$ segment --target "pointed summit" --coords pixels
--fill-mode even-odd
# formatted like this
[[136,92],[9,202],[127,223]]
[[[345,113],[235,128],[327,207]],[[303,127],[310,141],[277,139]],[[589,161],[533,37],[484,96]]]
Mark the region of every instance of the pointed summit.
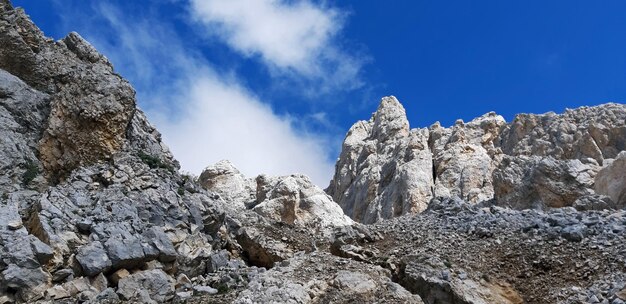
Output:
[[394,96],[383,97],[377,110],[373,115],[370,121],[373,122],[372,137],[377,138],[385,138],[390,137],[395,138],[399,136],[407,136],[409,131],[409,124],[404,107],[402,105]]

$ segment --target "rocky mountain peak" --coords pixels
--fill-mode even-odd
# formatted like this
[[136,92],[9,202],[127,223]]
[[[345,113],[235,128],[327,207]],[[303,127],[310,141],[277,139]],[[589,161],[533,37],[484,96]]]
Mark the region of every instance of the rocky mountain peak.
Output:
[[[467,122],[459,120],[448,129],[435,122],[429,129],[409,129],[405,111],[396,98],[387,97],[382,100],[377,111],[369,122],[358,122],[349,130],[336,166],[336,173],[327,190],[348,215],[358,221],[368,223],[413,212],[422,212],[432,198],[459,198],[472,203],[503,205],[518,208],[541,208],[573,206],[577,200],[597,194],[609,196],[607,189],[596,185],[594,190],[594,183],[607,184],[606,179],[596,180],[595,176],[607,159],[611,160],[626,148],[626,105],[611,104],[567,110],[564,114],[519,114],[509,125],[501,115],[491,112]],[[621,200],[613,201],[613,207],[621,206]]]
[[391,96],[382,98],[377,110],[372,116],[370,122],[373,122],[372,129],[372,136],[382,139],[385,138],[393,138],[407,136],[409,131],[409,124],[404,107],[402,105],[394,96]]

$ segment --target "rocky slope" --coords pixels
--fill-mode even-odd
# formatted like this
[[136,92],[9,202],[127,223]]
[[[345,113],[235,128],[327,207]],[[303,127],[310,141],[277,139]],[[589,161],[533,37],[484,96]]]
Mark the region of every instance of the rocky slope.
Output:
[[410,129],[404,109],[395,97],[385,97],[370,120],[357,122],[349,131],[344,141],[341,154],[337,162],[335,176],[326,190],[348,215],[359,222],[370,223],[424,210],[433,198],[460,198],[470,203],[506,206],[518,209],[564,207],[591,200],[607,202],[606,208],[623,208],[625,202],[622,196],[624,187],[622,174],[616,173],[624,166],[620,160],[625,156],[617,154],[626,149],[626,106],[621,104],[609,104],[572,110],[560,115],[549,113],[541,115],[520,114],[508,125],[500,115],[488,113],[467,123],[459,120],[451,128],[444,128],[438,122],[427,129]]
[[133,88],[115,72],[110,62],[74,32],[58,42],[45,37],[21,9],[15,9],[7,0],[0,0],[0,303],[532,303],[623,303],[626,298],[626,251],[624,239],[626,216],[621,208],[626,204],[624,134],[624,106],[616,104],[573,110],[561,115],[519,115],[511,125],[493,113],[447,128],[410,129],[404,110],[394,97],[385,98],[370,121],[356,123],[347,136],[328,194],[303,175],[245,177],[227,160],[210,166],[197,178],[179,174],[177,162],[136,104]]

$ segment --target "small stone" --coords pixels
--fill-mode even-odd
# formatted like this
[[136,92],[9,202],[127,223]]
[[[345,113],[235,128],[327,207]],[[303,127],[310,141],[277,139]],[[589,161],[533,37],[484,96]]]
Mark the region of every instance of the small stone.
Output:
[[17,230],[23,227],[23,225],[21,221],[12,221],[7,224],[8,229],[11,230]]
[[119,303],[120,301],[119,297],[113,288],[106,288],[105,290],[101,292],[94,298],[94,302],[97,303]]
[[177,288],[177,289],[191,284],[191,280],[184,274],[182,274],[178,276],[175,288]]
[[118,270],[110,276],[111,281],[114,285],[118,285],[119,281],[124,278],[130,276],[130,273],[125,269],[120,269]]
[[180,292],[176,293],[176,295],[179,299],[184,300],[191,298],[193,295],[194,294],[190,291],[186,291],[188,292]]
[[71,296],[69,292],[62,286],[61,285],[57,285],[46,290],[44,295],[46,299],[51,300],[56,300],[70,297]]
[[70,276],[74,274],[73,270],[69,269],[61,269],[53,273],[52,280],[52,281],[56,283],[64,280]]
[[561,236],[567,240],[569,241],[576,242],[581,242],[584,237],[583,232],[584,226],[578,225],[571,225],[573,226],[568,226],[564,228],[561,232]]
[[103,292],[108,286],[108,282],[104,274],[101,273],[94,278],[90,280],[91,285],[99,292]]
[[218,293],[218,290],[213,288],[209,286],[194,286],[194,291],[199,294],[208,294],[213,295]]

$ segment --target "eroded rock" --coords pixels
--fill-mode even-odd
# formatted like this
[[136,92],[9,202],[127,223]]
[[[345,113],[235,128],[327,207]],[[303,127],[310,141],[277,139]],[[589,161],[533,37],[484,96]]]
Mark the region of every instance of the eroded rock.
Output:
[[428,147],[428,129],[417,129],[411,130],[404,109],[395,97],[385,97],[369,121],[361,121],[352,126],[344,141],[341,154],[337,162],[335,176],[326,190],[350,218],[363,223],[372,223],[381,219],[390,218],[404,214],[423,211],[432,197],[433,180],[432,155]]

